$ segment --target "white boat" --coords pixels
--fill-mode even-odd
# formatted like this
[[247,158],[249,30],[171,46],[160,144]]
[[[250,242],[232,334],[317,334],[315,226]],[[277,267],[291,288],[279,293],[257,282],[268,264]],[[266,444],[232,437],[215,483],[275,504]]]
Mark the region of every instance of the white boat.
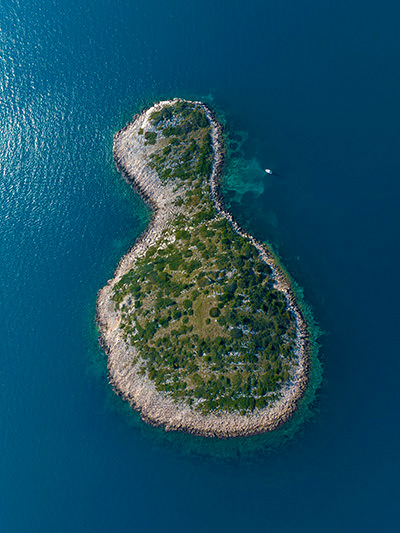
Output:
[[268,174],[272,174],[272,170],[270,169],[265,169],[265,172]]

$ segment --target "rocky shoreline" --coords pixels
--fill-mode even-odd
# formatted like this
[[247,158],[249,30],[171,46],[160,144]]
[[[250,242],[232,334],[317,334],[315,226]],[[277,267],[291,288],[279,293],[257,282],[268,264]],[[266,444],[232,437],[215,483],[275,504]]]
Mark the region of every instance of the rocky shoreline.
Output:
[[133,408],[139,411],[143,419],[150,424],[174,431],[179,430],[201,436],[225,438],[252,435],[274,430],[291,418],[307,386],[310,352],[310,342],[306,322],[298,304],[289,279],[268,247],[260,243],[240,227],[229,212],[225,210],[219,190],[219,183],[224,163],[223,135],[221,126],[210,108],[201,102],[195,102],[203,108],[210,123],[214,156],[210,180],[210,189],[217,211],[226,218],[237,233],[246,238],[258,249],[261,258],[271,267],[275,287],[284,293],[289,307],[295,316],[297,333],[296,344],[296,364],[289,383],[282,388],[280,398],[271,405],[244,415],[229,412],[202,414],[192,409],[185,403],[176,403],[158,390],[148,377],[139,374],[140,363],[132,364],[136,354],[135,349],[124,341],[119,327],[120,318],[112,299],[113,287],[135,264],[137,258],[142,257],[150,247],[158,242],[163,231],[180,211],[174,204],[175,194],[174,185],[162,183],[156,172],[147,166],[152,147],[145,144],[138,134],[139,129],[148,124],[152,113],[177,100],[160,102],[136,116],[131,123],[117,133],[114,138],[113,153],[116,166],[130,184],[134,186],[153,210],[153,216],[149,226],[119,263],[113,278],[98,294],[96,320],[100,333],[100,342],[108,357],[108,367],[109,381],[117,393],[130,403]]

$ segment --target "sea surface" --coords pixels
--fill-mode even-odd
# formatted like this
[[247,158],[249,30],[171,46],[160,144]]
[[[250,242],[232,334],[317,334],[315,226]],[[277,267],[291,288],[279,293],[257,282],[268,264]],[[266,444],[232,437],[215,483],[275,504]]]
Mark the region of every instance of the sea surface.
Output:
[[[398,527],[399,497],[399,342],[398,338],[400,142],[399,69],[400,41],[398,31],[400,4],[393,0],[278,1],[196,0],[0,0],[0,533],[101,532],[175,533],[180,532],[358,532],[393,531]],[[143,107],[160,98],[177,96],[202,99],[213,105],[227,123],[230,153],[224,186],[225,199],[242,226],[272,245],[295,280],[318,324],[320,351],[309,402],[294,422],[272,436],[216,442],[150,428],[110,390],[94,322],[96,292],[111,278],[119,260],[148,223],[151,212],[115,171],[112,159],[112,135]],[[273,168],[271,177],[262,170]]]

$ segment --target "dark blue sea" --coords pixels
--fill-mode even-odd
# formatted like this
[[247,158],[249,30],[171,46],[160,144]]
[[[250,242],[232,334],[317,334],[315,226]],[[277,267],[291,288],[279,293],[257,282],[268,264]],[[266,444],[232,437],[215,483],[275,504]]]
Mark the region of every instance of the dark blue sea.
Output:
[[[255,1],[219,0],[0,0],[0,533],[95,532],[181,533],[226,532],[359,532],[396,531],[399,518],[399,396],[400,357],[398,336],[400,143],[399,3],[393,0],[305,0]],[[320,346],[307,405],[286,428],[266,437],[216,442],[149,428],[110,391],[94,322],[96,293],[112,276],[118,262],[145,227],[152,213],[113,169],[112,136],[143,107],[157,99],[175,96],[202,99],[213,105],[227,125],[230,155],[223,187],[226,201],[241,224],[259,239],[271,243],[296,283],[315,319],[314,330]],[[275,170],[271,177],[264,173],[265,166]]]

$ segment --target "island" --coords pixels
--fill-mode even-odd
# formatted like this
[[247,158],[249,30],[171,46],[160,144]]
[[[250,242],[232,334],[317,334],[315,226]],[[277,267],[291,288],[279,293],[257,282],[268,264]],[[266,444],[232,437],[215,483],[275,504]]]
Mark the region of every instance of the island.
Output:
[[158,102],[139,114],[114,136],[113,153],[115,164],[124,177],[152,207],[153,215],[150,224],[131,249],[121,260],[112,279],[98,292],[96,317],[101,345],[107,354],[109,380],[115,390],[150,424],[174,431],[183,431],[202,436],[223,438],[253,435],[276,429],[292,417],[307,386],[310,352],[310,337],[308,325],[290,278],[271,249],[241,228],[224,206],[219,190],[225,156],[223,128],[211,108],[204,103],[177,99]]

